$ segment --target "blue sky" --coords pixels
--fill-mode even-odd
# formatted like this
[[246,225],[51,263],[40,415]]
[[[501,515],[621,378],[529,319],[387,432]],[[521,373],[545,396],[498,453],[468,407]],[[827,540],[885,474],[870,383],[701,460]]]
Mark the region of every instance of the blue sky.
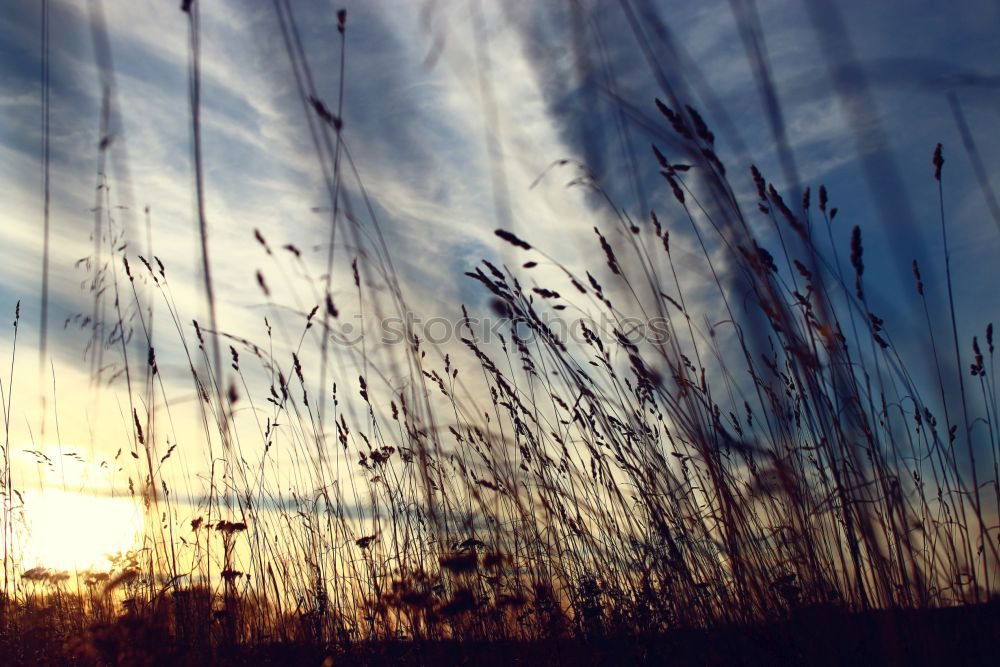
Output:
[[[556,159],[583,161],[621,207],[640,220],[652,206],[668,221],[676,212],[647,146],[654,140],[670,155],[669,130],[652,103],[663,93],[619,3],[594,0],[579,3],[545,2],[364,0],[343,2],[348,14],[344,133],[415,311],[456,318],[460,302],[483,308],[484,294],[461,274],[480,260],[523,262],[492,236],[496,226],[508,227],[571,266],[585,266],[598,256],[591,228],[611,215],[594,197],[564,185],[576,175],[568,168],[554,170],[533,189],[530,185]],[[850,229],[858,223],[864,231],[868,287],[875,309],[901,332],[917,324],[908,265],[917,257],[932,291],[940,287],[942,253],[930,156],[937,141],[945,144],[945,188],[961,328],[978,334],[1000,306],[995,284],[1000,232],[985,203],[946,100],[949,92],[959,98],[993,188],[1000,191],[999,74],[995,53],[1000,11],[994,2],[837,2],[835,13],[805,2],[762,0],[755,5],[789,139],[803,184],[826,184],[839,211],[834,231],[842,260],[847,258]],[[198,273],[187,96],[187,26],[176,2],[53,2],[51,76],[52,208],[52,352],[70,385],[87,336],[61,327],[65,318],[90,306],[74,261],[89,254],[101,96],[91,34],[94,7],[102,8],[114,62],[115,92],[109,169],[116,214],[132,245],[147,244],[142,209],[149,205],[154,249],[168,267],[177,299],[189,317],[204,317]],[[220,1],[202,7],[203,134],[207,209],[223,329],[261,332],[264,315],[281,322],[281,304],[309,310],[305,278],[289,263],[290,279],[270,264],[252,235],[259,228],[274,248],[289,242],[302,248],[313,278],[322,273],[328,232],[325,191],[272,4]],[[764,219],[755,219],[749,164],[754,161],[777,186],[786,187],[762,102],[733,17],[733,2],[630,2],[669,78],[705,116],[720,138],[720,152],[764,241],[775,242]],[[20,1],[0,17],[0,193],[5,203],[1,230],[0,309],[11,312],[18,298],[25,305],[20,353],[30,361],[37,338],[41,254],[39,12],[36,2]],[[337,96],[339,49],[334,4],[292,2],[319,94],[332,108]],[[347,271],[355,247],[338,247],[335,297],[348,310],[357,306]],[[256,288],[254,274],[263,267],[275,294],[270,304]],[[707,277],[692,264],[686,280],[697,293]],[[363,227],[371,229],[352,179],[347,179]],[[678,224],[679,254],[696,252]],[[11,331],[5,329],[0,350],[9,351]],[[169,373],[173,362],[166,352],[160,365]],[[176,359],[175,377],[182,380],[185,366]],[[708,289],[701,307],[714,308]]]

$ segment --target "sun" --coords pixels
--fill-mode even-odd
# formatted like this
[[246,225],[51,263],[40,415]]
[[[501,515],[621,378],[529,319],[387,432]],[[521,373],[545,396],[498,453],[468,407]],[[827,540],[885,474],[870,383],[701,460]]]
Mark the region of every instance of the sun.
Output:
[[135,548],[141,539],[144,522],[141,508],[130,498],[71,492],[53,489],[31,490],[24,492],[24,534],[20,553],[25,569],[39,567],[70,572],[95,571],[107,570],[110,565],[109,557]]

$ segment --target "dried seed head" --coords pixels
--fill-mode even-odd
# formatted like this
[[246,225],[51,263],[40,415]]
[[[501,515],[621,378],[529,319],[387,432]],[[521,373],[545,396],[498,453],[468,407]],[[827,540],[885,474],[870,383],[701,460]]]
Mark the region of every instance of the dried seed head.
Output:
[[855,270],[856,280],[856,293],[859,299],[864,299],[861,279],[864,271],[863,254],[860,227],[856,225],[853,229],[851,240],[851,253],[850,257],[851,263]]
[[684,193],[677,181],[672,174],[666,171],[662,171],[661,173],[670,185],[673,194],[680,204],[684,205],[685,201]]
[[938,143],[933,154],[932,161],[934,168],[934,179],[940,182],[941,178],[941,172],[944,162],[942,151],[942,144]]
[[852,230],[851,245],[851,254],[850,259],[856,273],[859,275],[863,274],[864,269],[863,258],[863,249],[861,237],[860,227],[856,225]]
[[512,233],[502,229],[495,230],[495,235],[515,246],[529,251],[532,247],[526,242],[517,237]]
[[806,230],[803,224],[799,221],[797,217],[785,203],[782,198],[773,185],[768,185],[768,191],[769,199],[781,213],[791,227],[798,232],[801,236],[806,236]]
[[695,127],[695,131],[700,138],[710,145],[714,145],[715,137],[708,127],[701,115],[692,107],[688,105],[684,105]]
[[755,165],[751,165],[751,174],[757,191],[758,197],[762,201],[767,200],[765,179],[763,177],[761,173]]
[[654,143],[651,147],[655,157],[660,165],[664,169],[669,169],[670,166],[668,161],[661,151],[657,147]]
[[621,275],[621,271],[615,255],[612,248],[609,243],[595,226],[594,230],[600,240],[601,245],[606,257],[608,265],[612,272],[617,275]]
[[655,103],[658,109],[667,119],[676,133],[689,140],[693,140],[693,136],[690,130],[687,126],[681,114],[675,112],[664,104],[658,99],[654,99]]
[[917,261],[914,259],[912,263],[912,269],[916,284],[917,294],[923,296],[924,294],[924,287],[921,275]]
[[977,337],[973,337],[972,345],[974,356],[974,361],[970,365],[970,371],[972,376],[976,377],[985,375],[984,362],[984,358],[979,345]]
[[261,233],[258,228],[254,228],[254,234],[255,240],[263,247],[268,255],[272,255],[272,251]]

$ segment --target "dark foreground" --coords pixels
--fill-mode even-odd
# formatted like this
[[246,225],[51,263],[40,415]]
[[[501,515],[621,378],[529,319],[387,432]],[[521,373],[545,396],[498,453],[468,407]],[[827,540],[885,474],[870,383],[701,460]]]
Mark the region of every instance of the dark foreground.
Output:
[[218,647],[214,651],[196,650],[148,627],[123,619],[111,626],[93,628],[82,636],[59,640],[45,631],[0,636],[0,664],[5,665],[350,665],[522,665],[621,665],[646,664],[683,665],[940,665],[944,666],[997,664],[1000,657],[1000,602],[949,609],[846,613],[831,609],[802,610],[784,621],[761,626],[720,628],[712,631],[680,630],[656,636],[583,640],[558,639],[528,642],[445,641],[356,643],[332,647],[283,642],[253,647]]

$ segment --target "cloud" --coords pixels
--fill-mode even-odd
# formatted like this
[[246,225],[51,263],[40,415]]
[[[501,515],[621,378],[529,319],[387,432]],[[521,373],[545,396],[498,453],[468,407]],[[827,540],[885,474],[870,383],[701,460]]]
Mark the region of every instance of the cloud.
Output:
[[[620,210],[644,227],[651,207],[671,226],[683,286],[698,313],[719,320],[718,303],[689,222],[672,202],[648,149],[651,142],[673,151],[652,99],[665,95],[617,3],[584,2],[576,15],[565,4],[485,2],[478,18],[465,13],[466,3],[349,2],[343,136],[362,180],[344,163],[343,178],[356,222],[341,221],[332,289],[345,320],[360,307],[349,265],[354,256],[373,262],[381,231],[413,311],[456,318],[461,302],[483,310],[487,294],[461,275],[481,258],[517,267],[527,256],[495,241],[493,230],[506,225],[576,273],[604,263],[592,228],[597,224],[616,246],[628,247],[612,208],[592,191],[566,185],[581,174],[571,163],[538,176],[560,158],[584,163]],[[273,327],[275,354],[286,374],[305,327],[304,313],[320,302],[329,231],[328,196],[273,7],[229,0],[202,7],[202,112],[207,218],[223,330],[264,341],[265,316]],[[164,262],[183,340],[171,323],[166,298],[150,287],[141,298],[156,308],[156,346],[170,394],[197,400],[182,342],[196,349],[190,320],[204,313],[193,207],[188,90],[188,35],[185,17],[174,4],[121,2],[102,3],[115,66],[117,137],[108,154],[113,203],[130,206],[114,215],[129,239],[128,257],[148,253],[144,207],[149,204],[153,251]],[[989,41],[968,18],[945,31],[924,16],[849,3],[849,29],[881,40],[858,38],[882,119],[888,118],[889,145],[900,160],[921,229],[932,229],[934,202],[927,186],[927,161],[934,142],[951,137],[948,168],[965,173],[954,132],[934,106],[937,86],[955,87],[970,96],[969,119],[974,129],[990,127],[996,74],[982,66]],[[57,326],[74,311],[89,312],[92,305],[73,262],[92,253],[101,74],[93,60],[87,6],[70,2],[57,4],[59,37],[53,59],[53,177],[52,298]],[[747,169],[751,159],[780,184],[776,153],[728,4],[643,5],[643,17],[659,16],[671,32],[674,56],[651,28],[656,55],[714,127],[731,123],[735,142],[718,133],[739,195],[763,242],[777,243],[769,221],[756,215]],[[851,222],[868,225],[872,203],[857,169],[858,152],[846,138],[854,128],[830,94],[826,68],[803,8],[775,0],[758,3],[776,86],[803,180],[828,184],[847,222],[834,231],[845,248]],[[9,121],[0,138],[0,191],[4,199],[2,308],[20,296],[26,304],[24,333],[33,332],[39,283],[39,170],[37,17],[25,10],[8,14],[0,24],[6,46],[0,103]],[[292,3],[317,90],[330,109],[337,106],[339,47],[335,13],[324,3]],[[954,251],[980,258],[998,246],[995,234],[981,224],[973,179],[957,176]],[[986,291],[988,264],[974,264],[965,285],[973,299],[995,309],[1000,298]],[[57,358],[71,366],[86,340],[86,331],[57,335]],[[544,262],[524,280],[557,288],[569,287],[562,272]],[[338,350],[338,378],[357,383],[358,350]],[[898,236],[894,240],[908,252],[938,258],[940,247],[919,248]],[[982,153],[995,154],[998,139],[981,130]],[[303,355],[316,368],[314,327]],[[870,244],[873,268],[890,252]],[[378,231],[362,199],[362,184],[379,221]],[[289,242],[302,249],[304,263],[280,248]],[[273,292],[269,300],[256,284],[258,269]],[[253,239],[255,228],[269,241],[272,257]],[[72,373],[74,387],[87,387],[86,373]],[[921,39],[900,43],[904,26]],[[183,408],[197,426],[197,402]],[[709,248],[714,261],[725,259],[721,248]],[[255,376],[264,388],[272,381],[263,371]],[[35,384],[33,360],[25,380]],[[127,433],[127,417],[113,427]]]

